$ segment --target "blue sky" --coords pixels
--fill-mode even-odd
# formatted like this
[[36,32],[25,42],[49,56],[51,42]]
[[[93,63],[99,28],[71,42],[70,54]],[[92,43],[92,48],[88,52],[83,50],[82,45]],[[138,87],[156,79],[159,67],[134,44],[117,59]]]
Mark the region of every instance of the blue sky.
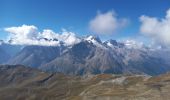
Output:
[[141,23],[139,21],[139,17],[142,15],[146,15],[155,17],[160,18],[164,17],[166,12],[170,7],[170,0],[0,0],[0,39],[4,39],[7,35],[7,33],[2,30],[6,27],[16,26],[20,26],[24,24],[29,25],[33,25],[37,26],[40,30],[47,29],[51,29],[57,32],[64,28],[70,31],[76,32],[79,35],[85,35],[91,33],[92,33],[89,29],[89,24],[90,20],[94,18],[99,10],[101,12],[103,13],[114,10],[116,13],[118,18],[126,18],[130,21],[128,25],[124,28],[118,31],[115,32],[118,32],[110,37],[113,38],[119,38],[135,36],[139,34],[139,28]]

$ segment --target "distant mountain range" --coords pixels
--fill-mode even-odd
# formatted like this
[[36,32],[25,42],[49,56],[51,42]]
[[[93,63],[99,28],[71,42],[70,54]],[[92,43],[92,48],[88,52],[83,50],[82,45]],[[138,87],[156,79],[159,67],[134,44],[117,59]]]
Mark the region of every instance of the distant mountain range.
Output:
[[110,40],[102,42],[99,37],[91,36],[86,36],[88,37],[81,38],[79,42],[71,45],[65,45],[64,42],[60,41],[60,45],[54,46],[47,46],[29,45],[25,46],[13,45],[2,43],[0,46],[0,64],[9,64],[13,65],[20,64],[40,69],[45,71],[52,72],[61,72],[65,74],[76,75],[102,74],[103,73],[126,74],[139,74],[158,75],[170,71],[170,55],[170,50],[160,50],[149,48],[143,45],[138,46],[138,45],[133,43],[125,42],[120,43],[115,40]]

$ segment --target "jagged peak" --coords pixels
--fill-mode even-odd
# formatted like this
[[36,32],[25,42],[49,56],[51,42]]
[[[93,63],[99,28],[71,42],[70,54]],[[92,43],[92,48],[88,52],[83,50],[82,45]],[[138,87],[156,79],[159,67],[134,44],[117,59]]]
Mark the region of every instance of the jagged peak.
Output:
[[88,35],[90,36],[87,36],[81,40],[86,41],[93,44],[94,45],[101,48],[105,48],[105,47],[102,42],[98,36]]

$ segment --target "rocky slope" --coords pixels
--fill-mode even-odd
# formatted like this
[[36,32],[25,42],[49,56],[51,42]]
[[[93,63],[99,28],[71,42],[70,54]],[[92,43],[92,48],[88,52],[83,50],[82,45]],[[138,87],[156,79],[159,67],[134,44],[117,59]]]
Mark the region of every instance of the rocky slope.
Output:
[[170,90],[170,74],[165,74],[158,76],[153,77],[144,75],[124,75],[104,74],[94,75],[81,77],[75,76],[67,76],[63,74],[60,73],[56,74],[46,73],[39,70],[19,65],[13,66],[5,65],[1,65],[0,68],[0,99],[3,100],[169,100],[170,96],[169,94]]

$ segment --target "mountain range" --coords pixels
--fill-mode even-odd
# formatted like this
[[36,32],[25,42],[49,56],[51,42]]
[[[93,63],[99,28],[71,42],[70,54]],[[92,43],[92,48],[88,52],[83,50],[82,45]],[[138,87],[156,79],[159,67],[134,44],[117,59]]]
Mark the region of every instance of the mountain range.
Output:
[[[128,42],[118,42],[114,40],[101,41],[99,37],[93,36],[86,36],[88,37],[79,38],[80,41],[71,45],[67,45],[64,41],[57,42],[61,44],[56,46],[52,46],[30,45],[13,45],[9,43],[1,43],[0,48],[0,64],[8,64],[13,65],[20,64],[40,69],[44,71],[51,72],[60,72],[65,74],[74,75],[78,75],[101,74],[105,73],[110,74],[137,74],[158,75],[170,71],[169,54],[170,50],[166,50],[154,49],[148,47],[144,45],[139,45],[134,43]],[[49,41],[48,38],[44,40]],[[54,40],[49,40],[52,41]]]

